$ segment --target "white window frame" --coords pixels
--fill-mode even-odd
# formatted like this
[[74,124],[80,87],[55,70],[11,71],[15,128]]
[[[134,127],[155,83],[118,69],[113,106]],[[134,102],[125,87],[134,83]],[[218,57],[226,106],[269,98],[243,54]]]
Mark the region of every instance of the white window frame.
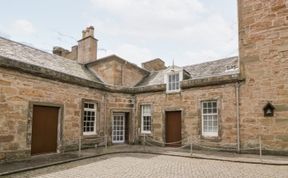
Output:
[[[83,135],[86,136],[92,135],[96,135],[97,132],[96,131],[97,114],[97,103],[91,102],[84,102],[83,105],[83,125],[82,130],[83,128]],[[84,131],[84,126],[85,128],[84,123],[86,122],[85,119],[86,115],[85,117],[85,111],[92,112],[94,112],[94,123],[93,128],[94,126],[94,131]],[[94,108],[85,108],[85,104],[93,104],[94,106]]]
[[[112,117],[113,117],[112,124],[112,143],[125,143],[125,119],[126,121],[125,114],[123,113],[114,113]],[[120,120],[120,118],[124,119],[121,121],[123,121],[123,125],[117,125],[121,122],[118,121],[118,124],[116,124],[116,128],[118,126],[122,126],[122,128],[123,130],[119,130],[119,127],[118,129],[114,129],[115,127],[115,123],[114,125],[115,119],[115,118],[119,117]],[[122,140],[118,139],[117,140],[117,136],[119,138],[121,136],[124,138]],[[122,135],[118,135],[120,134],[118,133],[122,131],[123,133]],[[116,137],[116,139],[113,138]]]
[[[164,79],[166,84],[166,92],[169,93],[180,92],[181,90],[181,82],[183,79],[183,69],[171,69],[171,70],[167,72]],[[178,75],[178,79],[180,80],[176,81],[170,82],[169,79],[170,76],[174,76],[172,75]],[[178,85],[178,88],[178,89],[170,89],[169,86],[171,82],[171,84],[173,83],[176,85],[174,86]],[[177,87],[174,87],[176,88],[177,88]]]
[[[151,134],[152,130],[152,109],[151,105],[145,104],[147,105],[141,105],[141,133],[144,134]],[[144,130],[144,117],[150,117],[150,130]],[[150,109],[150,113],[144,113],[144,107],[149,107]]]
[[[217,100],[209,100],[205,101],[202,101],[201,104],[201,116],[202,122],[201,120],[202,126],[202,136],[211,137],[216,137],[218,136],[219,128],[219,121],[218,108],[218,104]],[[205,131],[204,128],[204,117],[206,116],[216,116],[217,120],[217,127],[216,131]],[[204,103],[207,103],[207,107],[209,102],[210,104],[211,102],[212,106],[211,108],[208,108],[210,107],[204,108]],[[212,111],[211,113],[204,113],[204,109],[209,109],[213,110]],[[216,103],[216,108],[216,112],[213,112],[214,106],[213,108],[213,103]],[[214,120],[210,121],[210,122],[214,122],[212,121]],[[214,127],[213,125],[212,127]]]

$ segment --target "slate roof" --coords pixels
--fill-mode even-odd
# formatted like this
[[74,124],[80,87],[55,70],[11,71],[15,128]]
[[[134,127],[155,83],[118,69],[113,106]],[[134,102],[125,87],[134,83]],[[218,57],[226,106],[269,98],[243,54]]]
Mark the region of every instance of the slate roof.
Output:
[[48,69],[62,73],[75,77],[81,78],[87,80],[97,82],[102,82],[84,66],[74,61],[67,59],[61,57],[53,54],[48,53],[44,51],[19,43],[0,37],[0,56],[11,59],[16,61],[25,63]]
[[[229,57],[231,58],[226,58],[208,62],[192,65],[184,66],[183,69],[191,75],[191,79],[198,79],[210,77],[220,76],[237,74],[239,73],[238,58],[239,57]],[[157,71],[155,72],[151,72],[149,76],[142,80],[138,85],[139,87],[152,85],[163,84],[164,84],[164,77],[166,69],[164,70]]]
[[[12,61],[9,65],[13,65],[13,61],[20,63],[27,64],[39,67],[43,69],[49,69],[46,71],[55,71],[72,77],[72,79],[83,79],[86,81],[92,81],[97,83],[101,85],[104,84],[97,76],[88,69],[88,66],[109,59],[109,56],[99,60],[86,65],[82,65],[72,60],[66,59],[57,55],[51,54],[47,52],[13,41],[0,37],[0,65],[1,63],[1,57],[8,59]],[[227,58],[209,62],[194,65],[184,66],[183,69],[185,72],[190,74],[190,79],[198,79],[219,76],[231,75],[235,74],[239,74],[238,57],[230,57],[232,58]],[[141,70],[149,75],[142,80],[136,87],[152,86],[153,85],[164,84],[164,76],[167,69],[162,70],[153,72],[149,72],[137,66]],[[125,59],[119,58],[123,61]]]

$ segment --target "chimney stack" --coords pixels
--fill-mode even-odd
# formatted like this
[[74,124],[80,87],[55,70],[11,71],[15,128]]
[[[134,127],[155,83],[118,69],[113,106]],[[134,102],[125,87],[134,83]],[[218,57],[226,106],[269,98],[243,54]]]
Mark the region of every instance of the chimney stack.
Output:
[[149,71],[157,71],[161,70],[166,69],[165,62],[159,58],[158,58],[142,63],[142,68],[143,68]]
[[97,42],[98,40],[94,38],[94,27],[92,26],[88,27],[84,30],[82,32],[82,39],[78,41],[78,54],[77,59],[78,63],[84,64],[87,63],[94,61],[97,59]]

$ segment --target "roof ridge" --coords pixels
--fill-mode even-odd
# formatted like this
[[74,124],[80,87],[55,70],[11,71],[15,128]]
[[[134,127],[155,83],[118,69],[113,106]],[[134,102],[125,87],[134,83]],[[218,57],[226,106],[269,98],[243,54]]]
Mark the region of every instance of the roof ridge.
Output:
[[93,64],[101,62],[107,60],[112,58],[110,57],[114,57],[123,61],[126,63],[127,63],[137,68],[138,69],[143,71],[147,73],[149,73],[151,72],[141,67],[136,64],[129,61],[121,57],[116,54],[110,54],[112,55],[108,55],[100,58],[96,60],[94,60],[85,64],[86,65],[93,65]]

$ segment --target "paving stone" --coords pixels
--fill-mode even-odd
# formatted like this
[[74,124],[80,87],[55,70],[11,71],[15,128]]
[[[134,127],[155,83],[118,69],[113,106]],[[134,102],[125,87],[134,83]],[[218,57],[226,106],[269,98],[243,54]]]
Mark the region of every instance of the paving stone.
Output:
[[127,153],[121,154],[108,155],[100,157],[65,164],[37,170],[15,175],[12,177],[27,177],[48,178],[57,178],[61,177],[70,178],[78,178],[83,177],[87,178],[92,177],[108,178],[112,177],[127,178],[133,177],[141,178],[155,177],[159,178],[190,177],[224,178],[222,177],[236,178],[251,177],[272,178],[270,177],[284,178],[288,177],[288,166],[281,166],[265,165],[241,163],[234,163],[222,161],[195,159],[162,155],[142,154],[138,153],[136,154]]

